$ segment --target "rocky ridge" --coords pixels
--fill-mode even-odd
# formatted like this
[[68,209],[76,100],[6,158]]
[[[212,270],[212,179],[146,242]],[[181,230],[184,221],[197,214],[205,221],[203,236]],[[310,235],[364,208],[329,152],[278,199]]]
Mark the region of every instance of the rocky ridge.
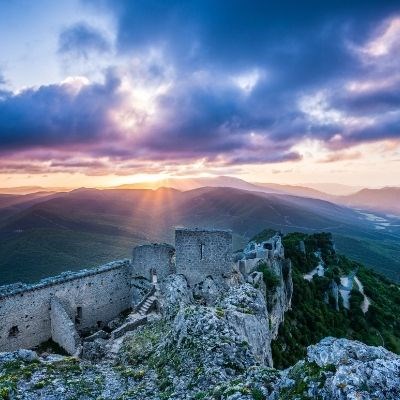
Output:
[[277,278],[271,291],[266,290],[262,272],[246,282],[240,273],[234,274],[224,281],[208,278],[200,285],[191,289],[182,275],[171,275],[160,283],[160,301],[161,315],[149,315],[147,324],[125,334],[118,352],[112,361],[106,357],[95,362],[68,357],[41,354],[26,350],[0,354],[0,399],[46,400],[67,399],[143,399],[156,400],[173,399],[177,400],[202,399],[228,400],[329,399],[398,399],[400,395],[400,357],[380,347],[369,347],[359,342],[342,339],[326,338],[316,345],[308,347],[307,357],[284,371],[273,370],[270,344],[290,302],[292,289],[290,263],[275,260],[268,266]]
[[[136,359],[136,363],[123,363],[116,365],[105,363],[94,364],[68,357],[55,356],[39,357],[32,351],[22,350],[12,353],[4,353],[0,355],[0,398],[7,399],[39,400],[74,399],[182,399],[239,400],[318,399],[327,400],[362,399],[397,400],[400,395],[400,357],[380,347],[371,347],[356,341],[327,337],[317,344],[309,347],[306,358],[287,370],[280,371],[258,365],[246,366],[245,370],[232,372],[224,376],[219,374],[206,375],[209,371],[200,370],[203,364],[198,364],[198,370],[194,375],[188,372],[177,377],[172,373],[170,367],[163,369],[166,358],[179,369],[177,357],[184,349],[162,354],[167,348],[162,346],[155,349],[156,357],[149,360],[154,369],[148,369],[142,359]],[[248,360],[245,351],[239,351],[232,356],[234,360]],[[217,358],[210,356],[209,360],[214,366],[214,373],[220,368],[214,364]],[[152,347],[143,350],[143,357],[146,357],[146,351],[154,351]],[[155,361],[162,356],[161,365]],[[199,342],[208,350],[205,342]]]

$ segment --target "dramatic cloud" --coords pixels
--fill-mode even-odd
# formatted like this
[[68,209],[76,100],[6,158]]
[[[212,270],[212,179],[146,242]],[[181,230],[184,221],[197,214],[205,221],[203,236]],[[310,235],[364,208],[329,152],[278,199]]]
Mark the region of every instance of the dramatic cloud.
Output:
[[[78,23],[62,31],[59,38],[59,54],[87,60],[93,53],[110,55],[109,66],[102,81],[76,77],[57,84],[25,89],[14,93],[0,91],[0,148],[3,155],[13,155],[12,164],[16,169],[29,159],[35,170],[46,167],[52,170],[84,170],[87,174],[130,173],[136,168],[148,170],[150,162],[178,169],[179,163],[200,163],[208,168],[301,160],[307,150],[303,144],[315,141],[330,153],[321,161],[326,163],[359,158],[358,151],[343,151],[361,143],[400,138],[400,16],[399,3],[390,1],[349,1],[338,4],[316,1],[298,2],[286,0],[279,2],[232,0],[228,2],[210,0],[172,1],[103,1],[104,11],[115,18],[116,36],[115,49],[102,32],[84,23]],[[99,2],[85,1],[97,7]]]
[[73,25],[62,31],[59,37],[59,47],[58,51],[63,54],[76,57],[81,57],[85,59],[89,58],[91,53],[104,53],[109,51],[111,46],[110,44],[102,32],[85,23],[81,22]]
[[118,107],[121,100],[117,92],[120,81],[110,73],[103,84],[89,84],[83,79],[70,79],[64,83],[27,89],[17,94],[9,93],[0,98],[0,151],[15,150],[22,150],[33,147],[56,147],[66,145],[74,145],[98,141],[99,137],[111,140],[115,133],[108,119],[108,112],[114,107]]

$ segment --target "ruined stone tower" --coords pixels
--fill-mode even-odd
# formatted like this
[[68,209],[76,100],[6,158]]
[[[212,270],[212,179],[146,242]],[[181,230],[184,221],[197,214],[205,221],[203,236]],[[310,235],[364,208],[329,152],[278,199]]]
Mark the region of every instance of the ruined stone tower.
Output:
[[156,273],[159,279],[163,279],[168,275],[174,273],[173,257],[175,252],[173,246],[166,244],[150,244],[146,245],[138,246],[133,249],[132,256],[132,277],[143,277],[151,281],[153,273]]
[[233,270],[232,249],[232,235],[231,231],[225,230],[199,229],[176,228],[175,233],[176,265],[176,273],[184,275],[191,286],[202,281],[208,276],[224,276]]

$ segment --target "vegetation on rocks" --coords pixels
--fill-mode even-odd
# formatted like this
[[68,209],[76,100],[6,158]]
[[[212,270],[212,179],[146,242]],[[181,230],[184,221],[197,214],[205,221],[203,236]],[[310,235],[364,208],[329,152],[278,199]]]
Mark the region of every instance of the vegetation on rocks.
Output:
[[265,264],[267,263],[260,263],[258,266],[258,271],[263,273],[263,280],[265,284],[268,293],[269,292],[273,292],[276,288],[276,287],[280,285],[280,278]]
[[[335,253],[331,235],[327,233],[309,235],[298,233],[292,233],[284,236],[285,255],[292,260],[292,275],[294,287],[292,302],[292,309],[286,313],[284,322],[279,329],[279,337],[272,344],[274,366],[281,368],[287,367],[305,356],[307,346],[317,342],[327,336],[343,337],[358,340],[374,346],[383,346],[396,353],[400,354],[400,287],[386,278],[356,262]],[[355,270],[357,275],[363,285],[365,294],[371,301],[368,311],[364,314],[360,307],[364,297],[359,293],[358,287],[354,283],[350,298],[350,309],[346,310],[343,306],[342,300],[339,293],[339,312],[334,307],[335,302],[329,290],[329,285],[333,281],[340,285],[340,277],[349,274]],[[318,259],[314,253],[319,250],[325,265],[325,273],[323,277],[316,276],[310,281],[305,280],[303,276],[317,266]],[[306,251],[305,255],[299,249],[299,240],[304,240]],[[329,296],[327,304],[324,300],[326,292]]]
[[[356,263],[336,254],[329,233],[309,235],[293,233],[284,237],[285,255],[291,259],[294,285],[291,310],[287,312],[272,347],[275,368],[289,367],[284,370],[270,368],[271,315],[275,318],[274,326],[278,326],[285,312],[272,314],[268,307],[263,291],[239,277],[230,285],[214,282],[211,295],[205,290],[195,297],[182,275],[171,275],[161,283],[163,316],[149,318],[149,323],[126,335],[116,359],[96,363],[58,355],[46,355],[39,357],[33,351],[21,350],[17,353],[0,353],[0,400],[10,400],[16,398],[23,400],[59,399],[78,400],[140,400],[259,400],[274,399],[289,400],[308,399],[339,400],[356,397],[394,400],[400,398],[400,357],[395,354],[400,352],[399,322],[400,292],[399,286]],[[355,284],[350,297],[350,309],[345,309],[339,295],[339,311],[332,290],[332,283],[340,284],[340,278],[356,272],[371,303],[365,315],[360,307],[364,297]],[[262,273],[268,296],[273,298],[280,310],[290,303],[290,296],[284,297],[285,281],[278,278],[270,267],[262,264],[257,267]],[[303,276],[315,268],[321,258],[324,263],[324,276],[315,276],[309,282]],[[359,340],[378,346],[383,345],[394,353],[380,347],[370,347],[360,342],[334,338],[329,336],[345,337]],[[299,241],[305,242],[305,254],[300,250]],[[260,240],[270,233],[266,231],[258,236]],[[275,259],[274,269],[283,260]]]

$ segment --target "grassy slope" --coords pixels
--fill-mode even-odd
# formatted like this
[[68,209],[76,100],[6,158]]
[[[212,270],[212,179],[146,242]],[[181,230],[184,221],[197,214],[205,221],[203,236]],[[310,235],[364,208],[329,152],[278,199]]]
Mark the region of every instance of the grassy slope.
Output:
[[[398,317],[400,313],[400,287],[382,276],[343,256],[337,257],[331,253],[331,245],[327,239],[328,235],[317,235],[289,234],[284,239],[286,255],[292,259],[293,267],[294,292],[291,311],[286,314],[285,321],[280,327],[278,339],[273,343],[273,355],[275,366],[279,368],[286,367],[304,357],[306,346],[317,342],[324,337],[328,336],[345,337],[362,341],[371,345],[383,345],[393,352],[400,353],[400,321]],[[330,298],[331,304],[324,304],[323,297],[332,278],[338,280],[339,276],[350,272],[357,269],[357,275],[364,286],[365,292],[372,302],[368,311],[364,316],[360,308],[362,297],[358,290],[353,290],[351,298],[350,310],[346,310],[340,303],[340,310],[336,311]],[[315,265],[315,260],[311,253],[317,248],[321,248],[327,267],[326,276],[322,278],[316,277],[310,282],[303,279],[303,274],[310,271]],[[297,249],[299,238],[305,238],[307,251],[307,256],[302,255]]]

